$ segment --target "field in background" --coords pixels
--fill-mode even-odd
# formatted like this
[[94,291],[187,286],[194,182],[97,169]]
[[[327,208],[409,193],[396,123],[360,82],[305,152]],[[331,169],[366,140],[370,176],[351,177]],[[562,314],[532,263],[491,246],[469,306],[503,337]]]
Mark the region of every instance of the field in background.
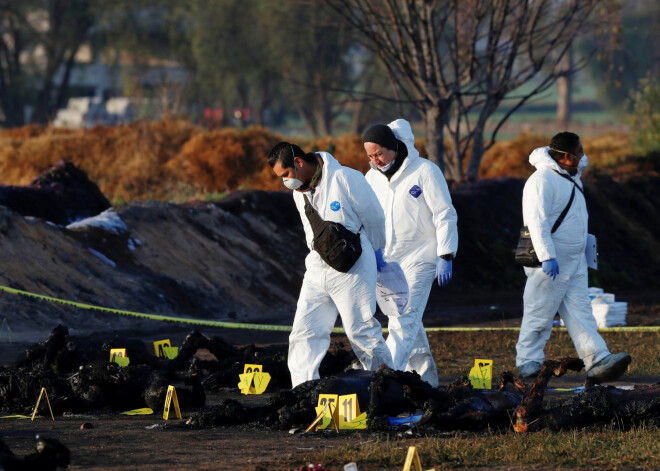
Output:
[[[242,131],[232,128],[210,131],[185,121],[168,119],[158,122],[138,122],[127,125],[111,127],[98,126],[89,130],[68,130],[30,126],[0,131],[0,166],[1,184],[24,186],[61,159],[71,162],[88,173],[90,179],[98,184],[105,195],[115,204],[146,198],[177,202],[199,199],[216,199],[226,192],[241,188],[272,190],[282,189],[280,181],[274,177],[266,161],[266,154],[274,144],[287,138],[260,128],[252,128]],[[528,154],[536,147],[547,145],[550,135],[523,133],[511,140],[498,142],[485,154],[480,172],[482,178],[508,177],[527,177],[533,169],[527,162]],[[294,140],[307,150],[328,150],[343,164],[367,172],[368,164],[359,136],[348,134],[315,140]],[[630,140],[625,133],[620,131],[582,138],[591,166],[606,166],[622,161],[629,154]],[[416,145],[424,156],[424,139],[418,139]]]

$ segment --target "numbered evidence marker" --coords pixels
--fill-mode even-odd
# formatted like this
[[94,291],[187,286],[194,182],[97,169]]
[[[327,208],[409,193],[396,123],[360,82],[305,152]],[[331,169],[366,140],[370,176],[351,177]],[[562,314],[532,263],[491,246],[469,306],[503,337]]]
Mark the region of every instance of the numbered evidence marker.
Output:
[[169,417],[170,406],[173,401],[176,416],[179,420],[182,418],[176,393],[174,386],[169,385],[168,389],[164,409],[163,418],[168,421]]
[[34,420],[42,397],[43,396],[45,395],[46,399],[46,401],[48,405],[52,420],[54,421],[54,418],[51,406],[48,397],[47,393],[45,388],[42,387],[41,391],[39,396],[34,410],[32,415],[31,420]]
[[244,373],[239,376],[240,381],[237,385],[243,394],[262,394],[265,390],[271,378],[270,374],[263,372],[263,368],[262,365],[246,364],[244,367]]
[[158,357],[164,357],[170,359],[175,359],[178,353],[178,347],[172,347],[169,339],[164,340],[158,341],[153,342],[155,354]]
[[344,395],[340,396],[327,394],[321,394],[319,398],[318,406],[316,407],[317,417],[315,421],[308,427],[307,431],[328,428],[333,422],[336,430],[341,429],[366,429],[367,421],[367,417],[366,412],[360,413],[358,400],[356,394]]
[[[415,446],[410,446],[404,463],[403,471],[410,471],[413,463],[416,471],[423,471],[420,459]],[[427,471],[435,471],[435,468],[433,468]]]
[[320,429],[326,429],[331,423],[334,425],[334,429],[339,433],[339,429],[338,424],[339,420],[337,407],[339,396],[331,394],[319,394],[318,405],[316,408],[317,416],[310,426],[305,430],[306,432],[313,431]]
[[110,362],[116,362],[120,367],[128,366],[130,362],[129,358],[127,356],[125,348],[119,348],[115,349],[110,349]]
[[367,425],[367,416],[366,412],[360,413],[357,395],[355,394],[351,394],[349,395],[343,395],[338,397],[338,405],[339,427],[341,429],[366,429]]
[[473,387],[479,389],[491,389],[492,377],[492,360],[479,359],[475,359],[475,366],[470,370],[469,379]]

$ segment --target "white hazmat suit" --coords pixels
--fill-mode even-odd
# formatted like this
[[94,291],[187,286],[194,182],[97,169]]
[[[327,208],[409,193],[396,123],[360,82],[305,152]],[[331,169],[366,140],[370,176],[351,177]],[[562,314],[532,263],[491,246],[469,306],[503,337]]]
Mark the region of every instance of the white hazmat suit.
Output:
[[[547,147],[534,149],[528,160],[537,169],[526,182],[523,192],[523,222],[528,228],[533,245],[540,261],[556,259],[560,271],[554,280],[539,268],[524,267],[527,278],[524,294],[524,313],[518,342],[516,363],[518,367],[530,362],[544,363],[544,348],[551,334],[553,318],[558,311],[573,341],[579,356],[584,362],[587,371],[595,364],[609,355],[609,350],[597,330],[597,324],[593,315],[588,290],[588,279],[586,253],[588,214],[583,193],[576,189],[573,202],[565,218],[555,233],[551,235],[551,229],[569,201],[573,184],[555,172],[570,176],[550,155]],[[588,162],[584,156],[578,167],[579,173],[571,178],[581,187],[580,174]]]
[[342,273],[328,266],[313,248],[313,233],[304,210],[305,204],[303,193],[294,191],[294,201],[300,213],[308,246],[310,251],[305,260],[306,270],[289,341],[288,365],[294,387],[306,381],[319,378],[319,366],[330,344],[330,335],[339,312],[347,336],[357,357],[366,370],[376,370],[383,364],[392,367],[391,355],[383,338],[381,324],[373,317],[376,307],[376,297],[375,293],[377,274],[374,250],[384,247],[384,215],[376,197],[360,172],[343,166],[329,153],[319,152],[323,160],[322,176],[314,192],[305,193],[323,220],[341,223],[349,230],[360,235],[362,254],[353,267],[346,273]]
[[457,217],[443,173],[436,164],[420,156],[414,145],[414,137],[409,123],[403,119],[398,119],[389,124],[396,138],[406,144],[408,154],[398,170],[388,179],[381,171],[372,169],[366,175],[367,180],[374,190],[385,213],[385,225],[386,243],[384,252],[385,258],[400,262],[410,289],[410,302],[401,315],[389,317],[387,344],[391,352],[395,369],[403,371],[416,371],[425,381],[434,386],[438,385],[437,371],[422,322],[422,318],[435,277],[439,256],[447,254],[456,254],[458,244]]

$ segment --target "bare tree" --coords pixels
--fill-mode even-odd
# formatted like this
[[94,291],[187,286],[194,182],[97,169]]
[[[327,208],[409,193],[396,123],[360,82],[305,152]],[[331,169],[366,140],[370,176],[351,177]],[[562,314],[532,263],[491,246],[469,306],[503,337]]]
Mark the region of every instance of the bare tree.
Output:
[[564,59],[566,66],[566,68],[569,72],[568,74],[559,77],[557,81],[558,94],[557,111],[557,122],[565,126],[567,125],[571,118],[572,110],[573,76],[570,71],[574,68],[572,48],[570,48]]
[[33,120],[46,123],[58,108],[62,106],[68,91],[70,79],[76,56],[81,46],[90,39],[92,28],[103,13],[110,9],[119,8],[125,0],[0,0],[0,105],[3,116],[0,120],[4,126],[18,126],[24,123],[24,109],[27,104],[34,108]]
[[[560,64],[569,47],[582,30],[597,2],[590,0],[567,0],[563,2],[548,0],[374,0],[318,0],[328,6],[356,30],[362,43],[381,59],[400,89],[404,100],[414,105],[424,117],[428,156],[442,167],[449,180],[460,181],[464,179],[463,161],[470,150],[471,156],[467,172],[468,179],[476,178],[483,153],[494,144],[497,133],[506,120],[533,97],[546,90],[561,76],[570,73],[585,62],[577,60],[573,69],[568,70]],[[509,104],[508,110],[495,125],[487,145],[484,136],[487,122],[506,98]],[[444,143],[446,132],[450,139],[451,147],[448,153]]]

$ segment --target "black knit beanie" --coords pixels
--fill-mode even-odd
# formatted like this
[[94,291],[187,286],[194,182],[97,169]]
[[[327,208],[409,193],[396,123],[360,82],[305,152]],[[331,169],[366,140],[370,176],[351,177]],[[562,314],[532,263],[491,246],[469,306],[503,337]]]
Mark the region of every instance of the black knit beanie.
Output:
[[364,143],[371,142],[391,150],[397,151],[399,147],[397,143],[397,140],[391,128],[385,125],[378,124],[371,127],[363,134],[362,141]]

